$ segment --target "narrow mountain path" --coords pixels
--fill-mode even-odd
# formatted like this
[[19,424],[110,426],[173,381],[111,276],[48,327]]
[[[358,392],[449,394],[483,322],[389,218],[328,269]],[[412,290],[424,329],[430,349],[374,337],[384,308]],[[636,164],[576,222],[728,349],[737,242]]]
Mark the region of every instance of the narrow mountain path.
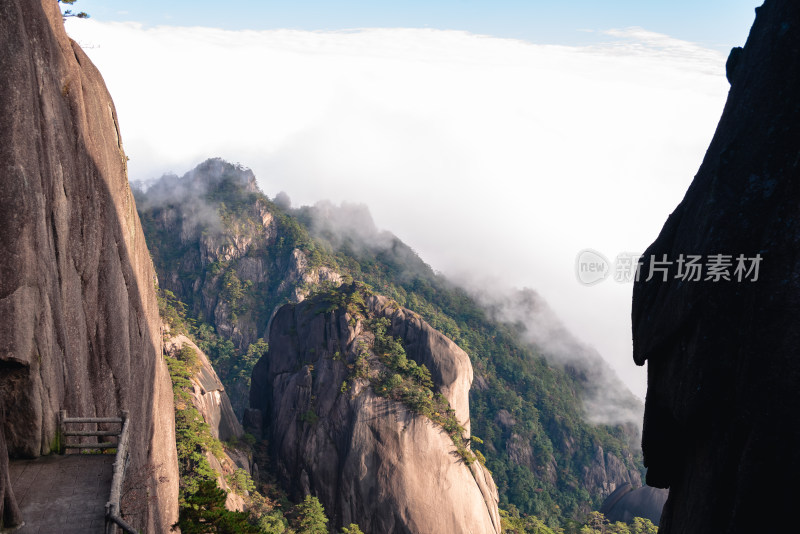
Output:
[[26,524],[14,534],[103,534],[105,529],[105,505],[109,498],[115,455],[68,454],[63,456],[52,455],[30,460],[11,460],[10,465],[11,482]]

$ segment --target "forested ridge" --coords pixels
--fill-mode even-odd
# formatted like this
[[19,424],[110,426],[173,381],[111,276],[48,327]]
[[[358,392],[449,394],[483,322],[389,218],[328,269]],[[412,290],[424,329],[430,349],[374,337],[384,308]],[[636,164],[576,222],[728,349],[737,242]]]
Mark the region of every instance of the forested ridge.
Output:
[[514,515],[534,515],[552,527],[583,519],[590,510],[596,510],[615,484],[631,480],[638,483],[642,467],[636,432],[634,427],[587,424],[582,400],[592,379],[589,370],[576,365],[551,365],[539,348],[522,340],[523,325],[499,321],[469,293],[433,271],[410,248],[392,235],[371,230],[364,235],[340,230],[320,207],[290,208],[285,201],[277,203],[259,191],[251,171],[219,160],[209,160],[184,177],[166,176],[143,191],[136,191],[137,205],[163,293],[170,301],[171,309],[185,307],[184,313],[200,346],[208,353],[239,413],[247,403],[250,371],[267,348],[265,340],[271,315],[278,306],[319,291],[356,281],[416,312],[461,347],[471,358],[475,374],[470,400],[472,433],[483,442],[473,441],[472,446],[484,456],[500,491],[500,506]]

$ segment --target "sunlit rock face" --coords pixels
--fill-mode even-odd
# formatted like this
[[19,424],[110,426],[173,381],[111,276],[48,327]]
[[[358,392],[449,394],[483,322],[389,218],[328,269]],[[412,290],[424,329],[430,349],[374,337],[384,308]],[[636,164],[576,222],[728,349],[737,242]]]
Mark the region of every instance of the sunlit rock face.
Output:
[[357,523],[368,534],[447,532],[500,533],[497,489],[490,473],[477,461],[467,465],[442,427],[408,409],[403,403],[376,395],[367,379],[348,379],[358,354],[371,344],[371,334],[364,324],[367,318],[384,317],[390,320],[389,334],[402,341],[409,359],[430,369],[435,391],[447,398],[459,422],[469,436],[468,393],[473,376],[471,363],[465,352],[415,314],[380,296],[368,297],[366,317],[351,316],[345,309],[323,312],[314,299],[280,308],[271,325],[269,353],[259,361],[252,375],[251,406],[260,413],[277,472],[296,499],[307,493],[318,497],[337,526]]
[[[130,411],[131,437],[129,473],[137,474],[137,488],[128,488],[121,507],[129,522],[146,532],[166,532],[177,517],[178,477],[170,378],[161,356],[161,338],[153,268],[126,175],[126,161],[113,102],[98,71],[76,43],[67,38],[57,1],[49,0],[5,0],[0,3],[0,171],[0,395],[6,417],[2,427],[9,456],[33,457],[54,452],[59,409],[80,416],[118,416],[122,410]],[[147,495],[139,503],[130,502],[132,494]]]
[[[793,510],[798,499],[800,468],[800,374],[798,310],[800,303],[800,3],[788,0],[767,0],[758,13],[745,48],[734,50],[726,66],[731,89],[722,118],[701,167],[683,201],[670,216],[658,238],[646,252],[641,279],[634,288],[632,317],[634,357],[638,364],[648,363],[648,382],[643,443],[648,485],[671,488],[661,521],[661,533],[777,532],[784,513],[764,513],[768,510]],[[701,255],[704,268],[701,280],[684,279],[678,271],[681,255]],[[667,281],[659,270],[648,283],[653,257],[660,261],[673,261]],[[710,266],[720,263],[719,253],[728,257],[728,280],[718,278]],[[745,270],[737,270],[741,254]]]
[[197,356],[197,366],[190,380],[192,386],[191,395],[193,404],[209,427],[212,436],[221,441],[225,442],[241,438],[244,433],[243,429],[234,412],[228,396],[222,383],[207,356],[187,335],[179,334],[169,338],[164,345],[164,352],[173,357],[186,346],[195,352]]

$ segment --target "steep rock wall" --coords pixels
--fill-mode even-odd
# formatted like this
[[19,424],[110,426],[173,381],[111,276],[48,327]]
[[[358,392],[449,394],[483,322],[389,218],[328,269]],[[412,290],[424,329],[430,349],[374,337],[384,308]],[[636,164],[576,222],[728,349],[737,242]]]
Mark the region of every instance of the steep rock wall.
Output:
[[[234,412],[224,387],[205,353],[189,338],[181,333],[169,338],[164,345],[164,353],[174,358],[183,347],[191,348],[197,355],[197,368],[190,379],[192,386],[191,401],[209,428],[211,435],[222,442],[233,441],[243,437],[244,432]],[[219,459],[210,451],[206,451],[206,457],[211,467],[217,474],[217,485],[222,489],[228,491],[226,498],[226,509],[240,511],[244,509],[244,499],[231,490],[226,480],[226,476],[231,474],[239,467],[251,473],[251,457],[245,450],[232,449],[223,444],[223,454]]]
[[169,339],[165,344],[164,351],[174,357],[175,353],[186,345],[196,352],[198,360],[198,368],[191,380],[193,386],[192,401],[204,420],[208,424],[213,437],[222,441],[227,441],[233,438],[241,438],[244,434],[242,427],[233,411],[230,401],[222,383],[205,353],[192,341],[187,336],[180,334]]
[[63,409],[76,416],[111,416],[128,409],[132,426],[130,474],[122,507],[130,522],[149,532],[165,532],[177,518],[177,471],[171,389],[168,372],[161,357],[161,342],[153,270],[127,180],[126,167],[114,106],[100,75],[79,46],[66,36],[57,2],[51,0],[10,0],[0,3],[0,139],[0,171],[3,181],[0,197],[0,382],[6,417],[3,429],[9,456],[31,457],[53,452],[58,411]]
[[[318,497],[337,526],[356,522],[367,534],[445,532],[500,533],[497,490],[490,474],[477,461],[467,466],[442,428],[399,402],[375,395],[367,379],[348,380],[358,353],[372,341],[363,319],[352,316],[343,308],[323,313],[313,299],[281,308],[273,320],[270,335],[270,352],[258,362],[253,374],[251,405],[261,413],[279,475],[297,498],[310,493]],[[473,376],[468,356],[451,341],[424,322],[417,314],[391,304],[386,298],[374,296],[366,301],[368,317],[387,317],[391,324],[388,333],[401,340],[409,358],[430,368],[435,390],[446,397],[469,434],[468,392]]]
[[[644,423],[643,446],[648,485],[670,489],[659,533],[700,533],[779,532],[785,514],[770,512],[792,510],[800,496],[797,480],[800,475],[800,361],[797,357],[800,335],[796,316],[800,305],[800,34],[800,3],[790,0],[767,0],[759,10],[745,48],[732,51],[726,67],[731,88],[722,118],[701,167],[682,202],[670,216],[657,239],[646,252],[643,276],[649,273],[651,257],[677,262],[681,255],[699,255],[705,265],[714,254],[728,255],[730,281],[709,279],[694,281],[677,279],[676,264],[667,282],[659,272],[649,283],[643,279],[635,285],[632,311],[634,357],[639,366],[648,361],[648,388]],[[754,272],[737,280],[738,255],[748,258],[762,257],[756,281]],[[744,262],[748,271],[754,262]]]

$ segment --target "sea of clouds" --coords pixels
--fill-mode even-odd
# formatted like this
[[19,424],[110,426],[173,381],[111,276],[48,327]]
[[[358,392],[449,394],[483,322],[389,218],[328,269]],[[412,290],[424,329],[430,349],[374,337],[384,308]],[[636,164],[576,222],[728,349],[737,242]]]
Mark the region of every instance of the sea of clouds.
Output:
[[286,190],[295,206],[325,200],[367,204],[378,227],[390,230],[414,248],[435,269],[475,287],[533,288],[578,339],[598,350],[636,395],[645,396],[645,372],[632,364],[630,341],[630,285],[609,280],[592,287],[581,286],[574,275],[576,253],[591,247],[612,258],[619,252],[643,252],[681,198],[700,164],[723,107],[728,88],[724,72],[725,57],[718,52],[638,28],[603,32],[592,47],[551,46],[436,29],[366,29],[340,32],[274,31],[225,31],[207,28],[145,27],[132,23],[107,23],[91,20],[67,21],[67,28],[101,70],[115,101],[132,180],[149,180],[169,171],[182,174],[207,157],[219,156],[252,168],[263,191],[271,196]]

